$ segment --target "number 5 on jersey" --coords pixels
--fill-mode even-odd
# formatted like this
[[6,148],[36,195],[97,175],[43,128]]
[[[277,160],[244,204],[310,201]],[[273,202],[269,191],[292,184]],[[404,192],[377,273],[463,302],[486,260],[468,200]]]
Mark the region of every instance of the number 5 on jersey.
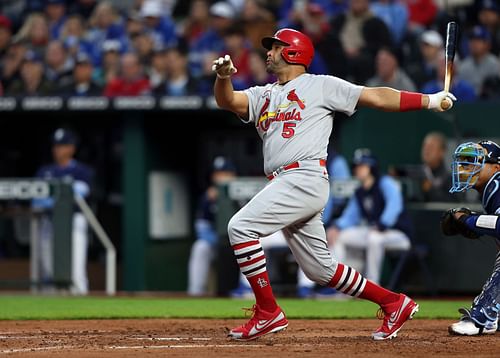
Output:
[[287,139],[292,137],[293,135],[294,137],[295,131],[296,123],[292,122],[284,122],[283,125],[282,137]]

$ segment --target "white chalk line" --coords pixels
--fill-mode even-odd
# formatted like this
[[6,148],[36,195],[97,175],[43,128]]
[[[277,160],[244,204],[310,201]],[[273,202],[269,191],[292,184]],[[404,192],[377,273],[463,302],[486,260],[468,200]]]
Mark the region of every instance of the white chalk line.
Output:
[[210,344],[206,345],[200,344],[188,344],[184,345],[169,345],[147,346],[108,346],[104,349],[118,349],[122,350],[127,349],[159,349],[182,348],[233,348],[237,347],[242,348],[240,347],[251,348],[258,348],[265,347],[268,345],[248,344]]
[[39,347],[25,348],[13,348],[0,351],[0,355],[1,354],[20,353],[38,351],[60,350],[65,349],[72,349],[76,347],[72,346],[68,346],[62,345],[60,346]]
[[140,340],[162,341],[180,341],[184,340],[203,341],[208,341],[212,340],[212,338],[202,337],[131,337],[131,339]]
[[[201,344],[184,344],[180,345],[155,345],[147,346],[143,345],[129,346],[108,346],[104,347],[104,350],[120,350],[135,349],[133,350],[142,349],[188,349],[211,348],[239,348],[243,347],[248,348],[260,348],[265,347],[268,345],[250,344],[211,344],[207,345]],[[39,347],[27,348],[13,348],[0,351],[0,354],[23,353],[28,352],[58,350],[69,350],[73,349],[78,350],[87,350],[92,351],[96,350],[98,351],[103,349],[99,347],[90,347],[84,348],[73,346],[62,345],[60,346]],[[274,345],[278,347],[282,345]]]

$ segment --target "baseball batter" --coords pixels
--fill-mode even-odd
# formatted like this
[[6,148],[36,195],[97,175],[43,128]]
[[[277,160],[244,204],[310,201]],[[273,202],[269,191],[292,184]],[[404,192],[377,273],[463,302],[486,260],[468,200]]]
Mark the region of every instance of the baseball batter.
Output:
[[355,85],[336,77],[323,75],[310,75],[306,71],[314,55],[313,43],[307,36],[295,30],[285,28],[262,40],[262,45],[268,50],[266,64],[268,72],[275,74],[278,79],[275,83],[250,88],[244,91],[234,91],[230,77],[237,71],[228,55],[214,61],[213,69],[217,74],[214,89],[216,102],[221,108],[234,112],[245,121],[254,124],[263,142],[264,170],[269,180],[269,184],[233,216],[228,225],[229,238],[241,270],[248,279],[256,298],[252,318],[245,324],[230,331],[228,336],[237,340],[251,340],[266,334],[283,330],[289,325],[285,314],[275,300],[266,269],[266,261],[259,238],[283,229],[288,244],[298,264],[310,279],[322,285],[327,285],[352,296],[367,299],[380,305],[383,315],[383,324],[371,335],[376,341],[394,338],[404,323],[418,311],[418,305],[407,296],[389,291],[366,279],[353,269],[334,260],[328,250],[321,214],[329,195],[329,178],[325,167],[328,143],[335,113],[339,111],[351,116],[359,105],[389,111],[403,111],[425,109],[441,111],[440,102],[445,99],[451,107],[455,99],[452,94],[444,92],[429,95],[399,91],[389,88],[369,88]]

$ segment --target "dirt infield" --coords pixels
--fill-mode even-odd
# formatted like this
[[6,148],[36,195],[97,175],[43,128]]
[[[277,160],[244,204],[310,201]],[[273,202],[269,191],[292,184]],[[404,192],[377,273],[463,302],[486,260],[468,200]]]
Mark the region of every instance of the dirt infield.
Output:
[[61,357],[152,357],[157,356],[180,357],[296,357],[334,356],[349,357],[355,356],[374,357],[400,356],[404,357],[443,356],[464,357],[497,356],[500,349],[500,331],[497,335],[476,337],[459,337],[449,336],[446,329],[451,320],[414,320],[407,323],[395,340],[384,342],[375,342],[369,339],[372,330],[380,324],[378,320],[291,320],[288,330],[250,342],[237,342],[228,340],[225,336],[229,328],[244,322],[243,320],[217,320],[150,319],[146,320],[89,320],[67,321],[0,321],[0,356]]

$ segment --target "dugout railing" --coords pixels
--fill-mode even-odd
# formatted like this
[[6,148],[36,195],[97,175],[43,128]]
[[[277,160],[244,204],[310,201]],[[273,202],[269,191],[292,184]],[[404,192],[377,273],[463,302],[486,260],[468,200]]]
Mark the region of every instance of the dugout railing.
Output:
[[[38,293],[45,283],[60,288],[67,288],[71,285],[72,233],[72,216],[75,205],[79,208],[85,217],[90,227],[106,250],[106,279],[105,290],[108,295],[116,295],[116,249],[84,198],[73,193],[72,181],[67,179],[59,180],[55,179],[47,180],[35,178],[2,178],[0,182],[0,200],[2,207],[0,214],[8,214],[12,217],[23,215],[29,215],[30,269],[29,285],[33,293]],[[47,214],[46,210],[33,209],[30,203],[34,200],[43,200],[53,198],[53,207],[49,210],[53,229],[52,241],[53,277],[48,281],[43,282],[40,267],[41,260],[40,229],[42,217]],[[9,286],[10,282],[3,282],[3,286]]]

